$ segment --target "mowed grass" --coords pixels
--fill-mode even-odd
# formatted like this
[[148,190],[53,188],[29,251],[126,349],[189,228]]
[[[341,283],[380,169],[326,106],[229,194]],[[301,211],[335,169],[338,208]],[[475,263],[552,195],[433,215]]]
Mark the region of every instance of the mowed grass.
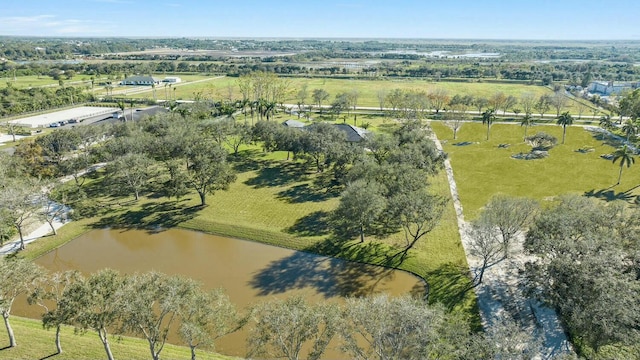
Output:
[[[148,192],[139,202],[132,202],[132,196],[121,198],[97,195],[101,192],[100,178],[90,180],[84,185],[89,193],[96,192],[97,200],[106,211],[104,215],[71,223],[62,228],[56,236],[49,236],[28,246],[19,256],[34,258],[73,239],[83,232],[104,227],[120,228],[144,226],[181,227],[232,237],[251,240],[282,247],[406,270],[423,278],[429,283],[430,301],[443,303],[453,311],[463,314],[476,329],[480,324],[475,297],[470,289],[467,263],[460,241],[453,204],[449,203],[442,219],[433,231],[422,239],[406,254],[400,253],[406,239],[401,231],[385,239],[368,238],[364,244],[359,244],[356,239],[338,239],[333,236],[329,222],[330,213],[338,204],[342,188],[330,185],[332,175],[328,172],[318,174],[313,167],[294,160],[287,160],[285,152],[264,153],[258,146],[244,147],[239,156],[231,161],[237,172],[237,180],[225,191],[219,191],[207,197],[207,206],[200,209],[198,195],[193,193],[178,202]],[[429,180],[432,191],[450,198],[446,175],[442,172]]]
[[[11,317],[10,321],[15,333],[17,345],[15,348],[3,348],[9,343],[6,331],[0,331],[0,358],[5,359],[99,359],[106,358],[106,354],[101,342],[95,332],[89,331],[83,334],[76,334],[71,326],[63,326],[61,334],[62,354],[56,354],[55,339],[55,329],[49,330],[43,330],[41,321],[16,317]],[[114,336],[109,339],[112,352],[116,359],[149,359],[151,355],[146,340],[130,337]],[[191,355],[188,347],[166,344],[161,354],[163,359],[190,359]],[[204,359],[219,360],[236,358],[222,355],[198,349],[196,352],[198,359]]]
[[[640,183],[640,174],[635,166],[623,169],[622,183],[616,186],[619,169],[618,163],[613,164],[611,160],[602,159],[600,155],[613,153],[615,145],[581,127],[571,126],[567,128],[566,143],[558,145],[550,150],[548,158],[536,160],[512,160],[511,155],[521,152],[529,152],[531,147],[523,143],[524,128],[515,124],[494,124],[491,128],[490,140],[486,141],[486,127],[479,123],[465,123],[458,132],[457,140],[453,140],[452,131],[439,122],[432,122],[432,127],[443,144],[444,149],[450,157],[460,197],[467,219],[474,219],[480,210],[494,194],[500,193],[515,196],[526,196],[542,201],[567,193],[582,194],[610,201],[617,199],[633,202],[640,191],[636,188]],[[528,134],[532,135],[539,131],[543,131],[557,137],[560,143],[562,138],[562,127],[557,125],[540,125],[529,128]],[[575,152],[581,147],[592,147],[595,151],[587,153]],[[498,144],[510,144],[509,148],[499,148]],[[455,146],[455,143],[471,142],[464,146]]]
[[[359,94],[357,106],[372,107],[379,107],[378,92],[382,91],[389,92],[395,89],[410,90],[430,92],[440,89],[447,91],[451,97],[457,94],[488,98],[498,92],[519,97],[525,93],[531,93],[537,96],[544,94],[552,94],[551,90],[543,86],[501,83],[463,82],[448,82],[444,81],[436,82],[418,79],[388,80],[389,79],[378,80],[374,79],[368,80],[325,78],[283,77],[290,82],[289,95],[285,102],[297,104],[296,94],[306,83],[308,95],[306,103],[313,103],[312,94],[314,89],[323,89],[330,94],[330,99],[323,101],[324,106],[330,104],[338,93],[357,90]],[[176,99],[192,99],[196,92],[214,99],[229,98],[230,91],[233,98],[238,99],[242,96],[238,86],[238,77],[225,77],[209,82],[178,86],[175,91]],[[146,95],[135,95],[145,97]]]

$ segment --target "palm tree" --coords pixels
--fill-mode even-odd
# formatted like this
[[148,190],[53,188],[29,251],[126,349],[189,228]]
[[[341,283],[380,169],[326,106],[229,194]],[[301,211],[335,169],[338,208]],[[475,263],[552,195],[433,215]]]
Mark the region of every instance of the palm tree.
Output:
[[602,116],[601,116],[599,124],[603,129],[608,130],[612,129],[614,126],[612,121],[610,115],[604,115]]
[[620,167],[618,180],[616,185],[619,185],[621,180],[622,171],[625,164],[629,167],[636,162],[633,156],[633,152],[627,145],[623,145],[623,146],[619,148],[613,153],[613,157],[612,162],[615,164],[617,160],[620,160]]
[[562,126],[563,128],[563,133],[562,144],[566,143],[565,142],[566,132],[566,127],[571,125],[573,123],[573,119],[569,112],[565,112],[558,116],[557,120],[557,124]]
[[489,140],[490,130],[491,125],[495,119],[495,110],[493,109],[487,109],[486,111],[482,113],[482,121],[483,125],[487,125],[487,135],[486,140]]
[[626,136],[626,141],[628,142],[630,138],[631,135],[637,135],[638,131],[638,123],[630,119],[625,122],[621,128],[623,132]]
[[525,128],[523,140],[524,139],[527,137],[527,133],[528,127],[533,125],[535,122],[535,121],[531,115],[530,113],[526,113],[521,121],[521,126],[524,126]]

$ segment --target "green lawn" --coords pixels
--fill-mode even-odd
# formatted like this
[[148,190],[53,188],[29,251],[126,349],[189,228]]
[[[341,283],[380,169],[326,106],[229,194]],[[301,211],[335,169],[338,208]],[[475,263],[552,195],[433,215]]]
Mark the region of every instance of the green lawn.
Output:
[[[511,158],[512,154],[529,151],[531,147],[523,143],[524,128],[515,124],[494,124],[491,128],[490,140],[486,141],[486,127],[479,123],[466,123],[458,132],[458,139],[454,141],[452,131],[439,122],[433,122],[432,126],[450,157],[461,201],[467,218],[472,219],[476,217],[479,209],[486,204],[491,196],[498,193],[516,196],[526,196],[541,200],[547,200],[559,195],[569,193],[585,194],[606,200],[621,199],[633,201],[640,192],[636,188],[640,183],[640,174],[634,166],[624,169],[621,184],[616,187],[619,166],[599,156],[613,152],[615,148],[582,128],[574,126],[567,128],[566,144],[557,146],[550,151],[548,158],[539,160],[516,160]],[[562,136],[562,127],[555,125],[539,125],[529,129],[529,135],[544,131],[557,137],[560,143]],[[574,151],[585,146],[594,148],[594,152],[582,153]],[[463,146],[455,146],[455,143],[469,142],[473,144]],[[510,144],[509,148],[499,148],[498,144]]]
[[[430,300],[445,303],[449,308],[466,316],[476,329],[480,323],[474,295],[469,289],[468,267],[460,241],[453,205],[449,204],[442,220],[432,233],[425,237],[403,258],[396,246],[404,242],[403,232],[399,232],[383,240],[369,239],[362,245],[352,241],[337,241],[333,239],[327,221],[329,212],[337,206],[341,188],[326,187],[330,178],[329,173],[319,174],[297,161],[287,160],[285,152],[263,153],[257,146],[243,149],[239,158],[232,162],[238,173],[238,178],[227,191],[220,191],[208,198],[208,207],[198,208],[199,200],[195,192],[178,203],[149,193],[140,202],[125,204],[133,197],[113,198],[98,195],[103,191],[99,179],[89,181],[84,185],[89,193],[96,192],[101,208],[106,210],[103,215],[72,223],[62,228],[57,236],[50,236],[28,246],[21,256],[34,258],[76,237],[92,228],[146,226],[176,226],[239,238],[247,239],[284,247],[407,270],[427,280],[430,286]],[[450,197],[446,176],[443,172],[430,180],[433,191]]]
[[[16,317],[11,317],[10,321],[15,333],[17,345],[15,348],[4,348],[8,343],[8,337],[6,331],[0,331],[0,358],[5,359],[101,359],[106,358],[106,353],[96,333],[90,331],[83,334],[75,334],[72,327],[63,327],[61,335],[61,342],[64,353],[57,356],[55,344],[55,330],[44,330],[40,321]],[[150,359],[150,354],[147,341],[142,339],[119,336],[110,337],[110,344],[113,355],[118,359]],[[190,348],[167,344],[161,353],[162,359],[191,359]],[[196,351],[198,359],[205,359],[218,360],[235,358],[204,351],[200,349]]]

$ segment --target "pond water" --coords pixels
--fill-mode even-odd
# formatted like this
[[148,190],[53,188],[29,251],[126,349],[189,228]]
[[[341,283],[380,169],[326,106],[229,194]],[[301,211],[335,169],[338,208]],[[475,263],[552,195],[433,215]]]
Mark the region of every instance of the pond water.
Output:
[[[393,295],[424,291],[422,280],[406,272],[319,256],[249,241],[220,237],[193,231],[174,229],[151,232],[140,230],[105,230],[92,231],[43,256],[35,262],[52,271],[76,269],[86,274],[105,268],[112,268],[127,274],[154,270],[169,274],[179,274],[198,280],[208,289],[223,287],[232,301],[241,309],[249,305],[276,297],[287,297],[300,293],[312,302],[339,301],[344,296],[360,296],[383,292]],[[247,330],[227,336],[217,341],[216,350],[224,354],[239,356],[245,356]],[[15,304],[14,315],[38,318],[41,311],[38,307],[27,306],[26,302],[20,301]],[[169,341],[180,344],[179,339],[173,335]]]

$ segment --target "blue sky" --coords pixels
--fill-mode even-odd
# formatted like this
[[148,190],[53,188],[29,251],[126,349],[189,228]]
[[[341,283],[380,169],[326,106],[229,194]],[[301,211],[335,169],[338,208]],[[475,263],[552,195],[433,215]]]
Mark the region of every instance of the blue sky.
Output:
[[249,0],[25,0],[3,0],[0,15],[0,35],[55,36],[222,37],[349,38],[430,38],[475,39],[531,39],[552,40],[591,39],[595,40],[622,39],[640,40],[640,0],[597,1],[593,0],[390,0],[299,0],[295,1]]

